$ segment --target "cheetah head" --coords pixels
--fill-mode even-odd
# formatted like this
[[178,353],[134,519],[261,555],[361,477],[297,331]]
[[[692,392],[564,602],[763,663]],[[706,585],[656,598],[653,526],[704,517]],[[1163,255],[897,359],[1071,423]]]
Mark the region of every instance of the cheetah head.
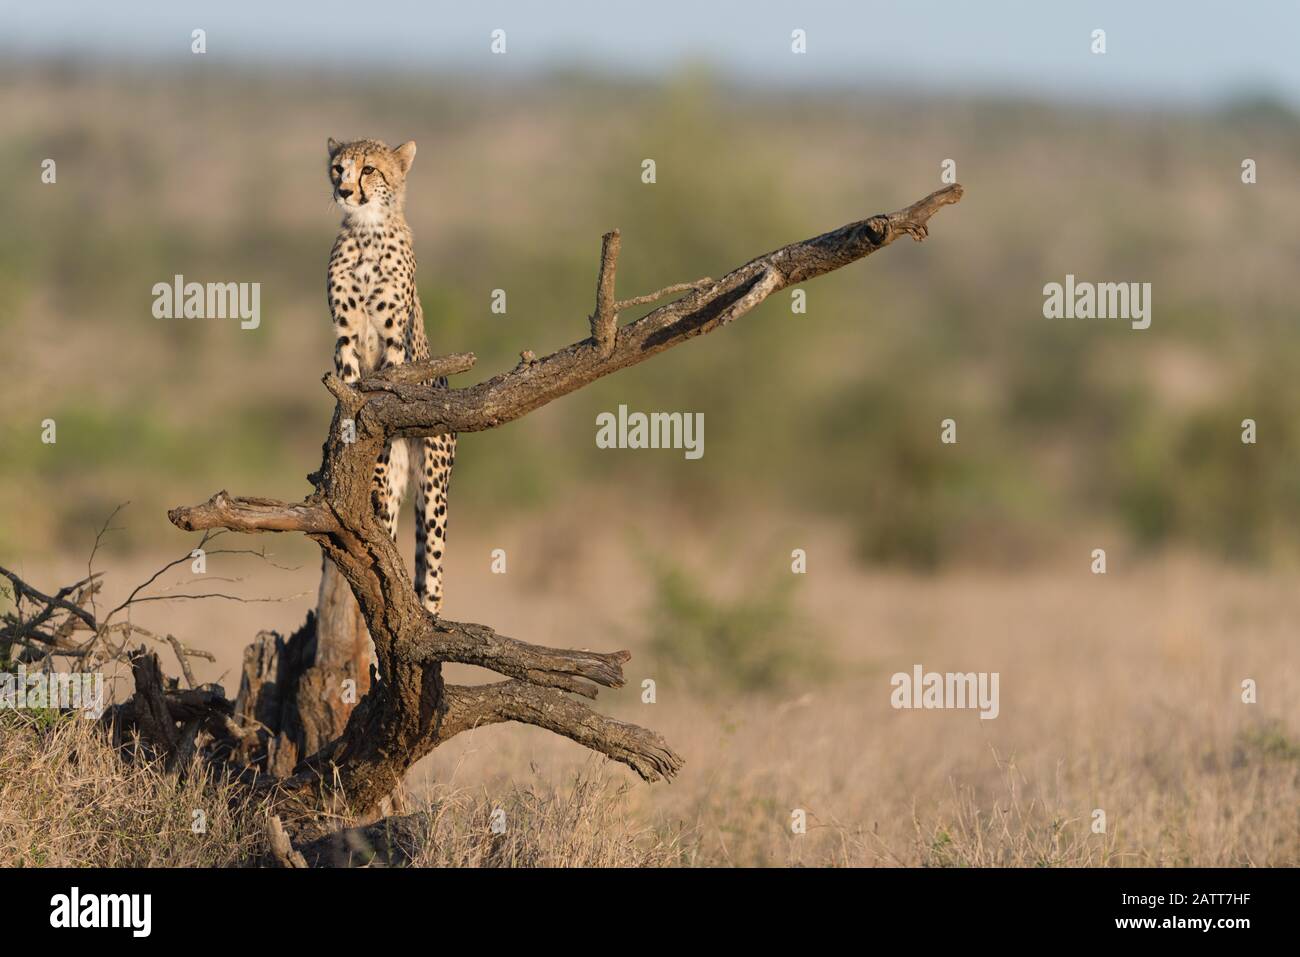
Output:
[[341,207],[347,220],[381,221],[401,209],[404,197],[405,180],[416,153],[416,143],[409,141],[393,149],[379,141],[367,140],[339,143],[332,138],[328,140],[329,172],[335,202]]

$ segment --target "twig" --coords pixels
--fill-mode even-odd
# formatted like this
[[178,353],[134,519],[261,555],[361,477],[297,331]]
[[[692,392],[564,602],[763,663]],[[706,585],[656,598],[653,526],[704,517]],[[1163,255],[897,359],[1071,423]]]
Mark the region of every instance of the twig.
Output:
[[630,308],[652,303],[666,296],[689,291],[699,290],[711,284],[713,280],[707,276],[699,280],[674,284],[654,292],[618,302],[615,307],[615,312],[620,312]]
[[602,236],[602,248],[598,274],[595,309],[590,318],[591,333],[599,354],[603,358],[609,355],[614,345],[618,308],[615,303],[615,286],[617,263],[621,246],[621,233],[616,228]]

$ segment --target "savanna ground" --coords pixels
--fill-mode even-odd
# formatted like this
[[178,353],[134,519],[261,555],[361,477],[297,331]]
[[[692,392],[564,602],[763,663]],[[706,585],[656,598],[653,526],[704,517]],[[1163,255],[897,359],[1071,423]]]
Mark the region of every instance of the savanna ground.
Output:
[[[96,526],[128,499],[98,558],[110,603],[193,543],[166,523],[165,510],[217,490],[295,498],[317,462],[330,402],[318,383],[332,349],[321,278],[335,223],[323,171],[326,136],[374,135],[420,142],[408,200],[434,350],[475,350],[486,374],[584,335],[600,232],[623,227],[621,289],[628,294],[722,270],[776,245],[912,200],[936,187],[939,159],[955,156],[968,198],[937,220],[927,245],[901,245],[809,286],[808,316],[769,302],[742,323],[601,382],[500,431],[463,437],[453,485],[446,614],[544,645],[632,650],[627,689],[601,692],[601,708],[661,732],[688,762],[677,782],[652,786],[540,730],[505,724],[458,737],[419,765],[407,781],[411,804],[438,802],[428,864],[1296,865],[1300,860],[1299,590],[1294,587],[1300,532],[1300,346],[1289,269],[1300,250],[1300,137],[1295,116],[1268,102],[1240,102],[1208,114],[1111,112],[1021,102],[868,100],[846,91],[819,101],[738,91],[692,72],[661,88],[619,90],[577,75],[518,89],[459,89],[412,79],[314,83],[180,71],[166,86],[129,73],[40,68],[3,75],[0,175],[24,183],[45,155],[60,156],[58,185],[15,189],[0,249],[1,356],[0,561],[48,589],[81,576]],[[258,809],[218,813],[218,794],[141,769],[118,772],[78,723],[27,720],[0,733],[0,864],[229,864],[257,851]],[[207,571],[229,592],[281,602],[157,602],[136,618],[218,656],[195,670],[233,692],[241,649],[259,629],[293,630],[312,603],[320,567],[313,545],[265,537],[276,564],[215,557]],[[1041,286],[1066,274],[1154,283],[1153,328],[1043,320]],[[149,288],[177,272],[197,281],[262,281],[262,329],[153,320]],[[594,415],[618,405],[706,413],[706,456],[596,450]],[[1001,715],[891,709],[889,676],[919,663],[929,670],[1000,672]],[[1267,171],[1252,192],[1237,179],[1243,154]],[[938,420],[959,419],[959,444],[939,446]],[[1260,421],[1260,444],[1241,446],[1239,420]],[[641,157],[657,158],[659,183],[639,184]],[[507,316],[487,311],[495,287],[508,288]],[[808,574],[790,575],[791,549],[808,551]],[[1108,574],[1090,574],[1094,547],[1108,548]],[[39,422],[57,420],[59,443],[41,445]],[[208,835],[189,832],[192,809],[208,811]],[[1243,679],[1259,682],[1258,704],[1240,702]],[[792,810],[807,810],[808,834],[791,834]],[[493,837],[488,815],[505,809],[507,834]],[[494,548],[509,556],[505,576],[489,571]],[[656,681],[656,703],[641,703],[642,679]],[[1106,833],[1091,832],[1093,809],[1106,811]]]

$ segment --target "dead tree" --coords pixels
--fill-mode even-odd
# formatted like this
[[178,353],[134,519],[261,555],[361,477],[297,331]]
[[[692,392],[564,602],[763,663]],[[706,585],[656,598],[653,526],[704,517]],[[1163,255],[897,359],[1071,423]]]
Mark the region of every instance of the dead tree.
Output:
[[[720,278],[671,286],[650,295],[618,302],[613,293],[620,238],[617,231],[605,235],[589,337],[540,359],[525,351],[517,368],[470,387],[439,389],[422,383],[467,371],[475,364],[473,354],[451,355],[388,369],[350,386],[331,372],[322,380],[337,402],[312,494],[297,504],[219,492],[204,504],[170,510],[169,519],[182,530],[228,529],[241,532],[301,532],[315,541],[351,588],[374,643],[379,678],[352,713],[342,734],[298,765],[293,775],[278,784],[279,808],[310,840],[315,813],[328,807],[365,819],[396,786],[412,763],[458,733],[482,725],[511,721],[541,726],[629,766],[648,782],[675,775],[683,761],[657,733],[601,715],[570,696],[595,697],[598,686],[621,687],[628,651],[604,653],[538,647],[497,633],[489,626],[435,619],[422,608],[398,551],[371,507],[370,488],[375,462],[390,439],[487,430],[506,423],[595,380],[734,321],[775,292],[853,263],[907,234],[920,241],[934,212],[961,199],[962,187],[953,184],[897,212],[878,215],[758,257]],[[444,661],[472,664],[497,672],[507,680],[479,686],[447,685],[440,669]],[[620,327],[619,312],[675,294],[683,295]]]

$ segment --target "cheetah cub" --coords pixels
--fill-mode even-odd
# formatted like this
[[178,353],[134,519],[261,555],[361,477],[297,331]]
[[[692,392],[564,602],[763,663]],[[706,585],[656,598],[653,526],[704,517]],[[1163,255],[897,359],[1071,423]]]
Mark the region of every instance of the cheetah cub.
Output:
[[[416,154],[415,142],[407,142],[393,149],[373,139],[341,143],[328,140],[329,173],[334,199],[343,212],[342,225],[329,259],[327,291],[336,337],[334,359],[336,373],[350,384],[376,369],[431,357],[416,285],[412,234],[403,215],[405,180]],[[391,441],[377,464],[372,492],[373,505],[395,541],[398,515],[410,473],[414,472],[416,527],[415,588],[427,610],[437,616],[442,602],[442,557],[446,539],[447,497],[456,444],[455,435],[445,434],[421,439],[418,457],[405,440]],[[445,377],[435,383],[446,387]]]

